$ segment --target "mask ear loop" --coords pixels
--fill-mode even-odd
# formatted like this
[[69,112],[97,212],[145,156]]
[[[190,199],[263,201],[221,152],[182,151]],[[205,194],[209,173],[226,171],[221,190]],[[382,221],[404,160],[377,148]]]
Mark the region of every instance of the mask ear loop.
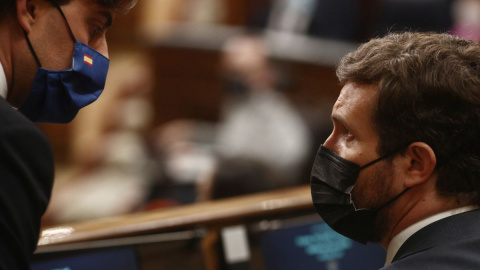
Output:
[[[64,19],[67,25],[68,30],[70,35],[74,42],[76,42],[77,41],[70,27],[67,19],[62,10],[60,6],[56,0],[51,0],[51,1],[55,6],[58,10]],[[38,67],[42,67],[42,65],[31,43],[25,30],[23,30],[28,46],[31,51],[36,62],[38,66]]]
[[394,151],[394,152],[387,154],[376,159],[362,166],[358,169],[358,171],[362,170],[376,163],[381,160],[391,156],[397,153],[399,151]]
[[[410,187],[407,188],[392,198],[387,201],[386,203],[374,210],[378,212],[379,211],[385,207],[392,203],[404,194],[409,190],[410,190]],[[372,165],[381,160],[391,156],[397,153],[398,153],[398,151],[394,151],[390,153],[380,157],[364,165],[359,168],[359,171],[368,167]]]
[[32,45],[25,30],[23,30],[28,46],[31,51],[34,58],[37,63],[38,67],[42,67],[42,65],[37,55],[34,50]]
[[379,211],[392,203],[404,194],[412,188],[410,187],[407,188],[400,193],[389,200],[384,204],[380,207],[374,210],[378,212]]
[[[360,171],[370,166],[383,159],[387,158],[396,154],[400,152],[402,150],[395,150],[376,159],[362,166],[357,170]],[[397,148],[399,149],[403,149],[407,147],[401,147],[403,148]]]
[[77,41],[70,26],[69,25],[68,21],[61,8],[57,1],[58,0],[51,0],[51,1],[56,7],[62,16],[64,18],[68,28],[70,36],[71,36],[74,42],[76,42]]

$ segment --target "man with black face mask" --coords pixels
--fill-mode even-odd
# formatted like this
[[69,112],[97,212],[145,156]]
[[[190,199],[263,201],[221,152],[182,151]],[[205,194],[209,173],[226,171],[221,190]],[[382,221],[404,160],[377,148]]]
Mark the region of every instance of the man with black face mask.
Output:
[[334,230],[360,243],[377,242],[387,249],[386,265],[383,269],[480,269],[480,178],[480,144],[478,138],[480,130],[480,44],[458,38],[447,34],[421,33],[399,33],[369,41],[343,58],[337,70],[337,75],[344,86],[332,110],[333,132],[318,151],[312,171],[311,184],[313,202],[318,213]]
[[74,118],[79,109],[95,101],[103,90],[109,63],[105,31],[111,24],[115,14],[129,10],[137,0],[0,0],[0,232],[0,269],[28,269],[30,256],[36,248],[40,227],[40,221],[49,201],[53,180],[53,158],[51,149],[47,139],[31,121],[40,122],[66,123]]

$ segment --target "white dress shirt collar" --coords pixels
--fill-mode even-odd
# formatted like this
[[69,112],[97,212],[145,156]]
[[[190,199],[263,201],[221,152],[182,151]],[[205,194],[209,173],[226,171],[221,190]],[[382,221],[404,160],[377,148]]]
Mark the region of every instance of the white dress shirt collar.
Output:
[[439,213],[432,216],[426,218],[408,227],[392,238],[388,246],[387,250],[387,254],[386,261],[385,265],[389,265],[392,261],[395,255],[406,240],[416,232],[430,224],[442,219],[458,214],[473,210],[480,208],[476,206],[466,206],[464,207],[458,208]]
[[6,99],[8,89],[7,88],[7,83],[6,76],[4,72],[2,64],[0,62],[0,97]]

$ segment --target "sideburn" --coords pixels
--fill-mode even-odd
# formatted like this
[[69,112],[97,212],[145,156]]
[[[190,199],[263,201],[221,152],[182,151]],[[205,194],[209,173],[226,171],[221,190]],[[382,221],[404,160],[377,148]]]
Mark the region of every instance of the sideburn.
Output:
[[[357,183],[352,191],[352,199],[356,202],[359,200],[358,206],[366,209],[378,209],[384,205],[398,194],[397,194],[392,191],[393,181],[393,170],[392,163],[388,160],[382,160],[370,168],[366,171],[360,173],[358,178]],[[372,242],[380,242],[385,235],[389,232],[389,214],[390,204],[382,209],[377,213],[374,225],[368,240]],[[363,194],[361,195],[354,195],[356,194]]]

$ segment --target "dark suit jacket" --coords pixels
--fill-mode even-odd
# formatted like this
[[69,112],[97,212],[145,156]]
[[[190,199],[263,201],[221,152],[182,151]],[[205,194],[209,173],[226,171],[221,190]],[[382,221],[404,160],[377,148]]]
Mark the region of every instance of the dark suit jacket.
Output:
[[394,258],[392,264],[383,268],[385,270],[410,269],[419,269],[423,270],[434,269],[480,269],[480,210],[472,211],[452,216],[433,223],[425,227],[411,236],[401,247]]
[[20,113],[14,110],[4,99],[0,97],[0,269],[14,270],[19,269],[29,269],[29,260],[36,247],[39,235],[41,218],[47,206],[50,197],[54,174],[52,150],[47,139],[37,127]]

